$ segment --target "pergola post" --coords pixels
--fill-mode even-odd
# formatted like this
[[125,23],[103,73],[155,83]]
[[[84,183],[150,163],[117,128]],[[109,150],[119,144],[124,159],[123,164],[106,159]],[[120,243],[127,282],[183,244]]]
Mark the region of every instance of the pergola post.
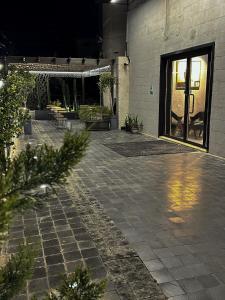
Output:
[[47,80],[47,92],[48,104],[52,103],[51,102],[51,97],[50,88],[49,75],[46,80]]
[[85,102],[85,78],[86,77],[82,76],[82,104],[86,103]]
[[76,110],[78,108],[77,99],[77,79],[75,78],[73,78],[73,91],[74,99],[73,104],[75,105],[73,105]]

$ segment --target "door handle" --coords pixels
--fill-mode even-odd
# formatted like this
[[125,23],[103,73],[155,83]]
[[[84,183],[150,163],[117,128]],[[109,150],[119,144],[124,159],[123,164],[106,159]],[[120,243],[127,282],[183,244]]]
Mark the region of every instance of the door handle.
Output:
[[192,97],[192,109],[189,108],[189,113],[193,113],[194,112],[195,104],[195,95],[193,94],[189,94],[189,102],[190,100],[191,95]]

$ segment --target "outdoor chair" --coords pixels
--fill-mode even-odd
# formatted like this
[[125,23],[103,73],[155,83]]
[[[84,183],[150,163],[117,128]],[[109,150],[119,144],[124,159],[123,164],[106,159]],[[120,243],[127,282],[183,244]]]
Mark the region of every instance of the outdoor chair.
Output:
[[199,137],[201,137],[203,133],[204,127],[204,112],[199,112],[192,117],[190,117],[189,132],[190,135],[190,131],[193,130],[195,138],[197,138],[197,132],[199,132],[198,138]]
[[182,130],[183,126],[182,125],[182,117],[183,119],[182,115],[181,117],[177,115],[177,114],[172,111],[171,112],[171,131],[172,135],[176,135],[175,134],[179,128],[179,130]]

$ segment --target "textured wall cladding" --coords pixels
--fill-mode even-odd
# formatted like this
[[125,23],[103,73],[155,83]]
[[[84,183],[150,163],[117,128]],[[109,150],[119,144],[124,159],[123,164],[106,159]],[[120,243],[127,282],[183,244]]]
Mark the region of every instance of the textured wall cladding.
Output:
[[[128,27],[129,53],[131,59],[130,74],[130,109],[131,113],[137,113],[144,122],[145,131],[157,136],[158,132],[159,81],[160,75],[160,55],[171,52],[211,42],[216,42],[215,53],[214,82],[213,89],[210,141],[210,152],[216,154],[225,156],[224,150],[221,148],[225,146],[225,1],[217,0],[170,0],[166,9],[165,0],[148,0],[129,11]],[[154,95],[150,95],[150,87],[152,86]],[[166,24],[166,10],[167,12],[167,27]]]

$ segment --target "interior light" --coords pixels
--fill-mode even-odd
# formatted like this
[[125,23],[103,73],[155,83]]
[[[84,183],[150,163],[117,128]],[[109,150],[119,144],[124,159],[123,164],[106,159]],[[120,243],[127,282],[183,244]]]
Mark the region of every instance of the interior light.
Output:
[[113,3],[117,3],[119,1],[117,0],[112,0],[109,2]]
[[4,67],[4,65],[0,63],[0,71],[2,71]]

